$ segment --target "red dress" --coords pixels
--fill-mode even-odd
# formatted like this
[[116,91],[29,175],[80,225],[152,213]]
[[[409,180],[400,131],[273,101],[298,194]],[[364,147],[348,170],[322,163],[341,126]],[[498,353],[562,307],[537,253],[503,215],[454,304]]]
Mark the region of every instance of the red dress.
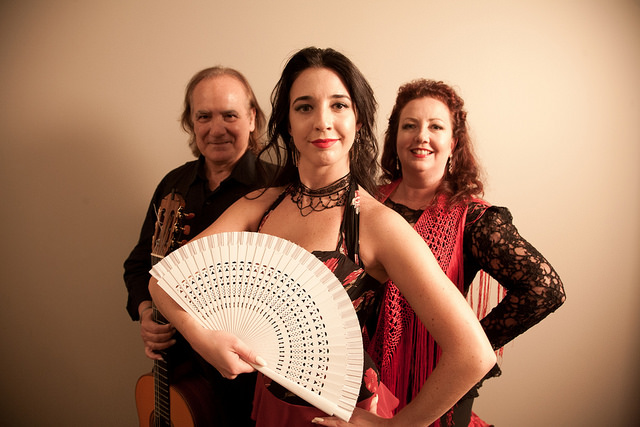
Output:
[[[491,205],[477,198],[468,203],[450,206],[442,195],[435,204],[423,211],[411,209],[387,199],[402,181],[398,180],[380,188],[385,204],[403,216],[426,241],[442,269],[463,294],[467,295],[471,282],[480,270],[481,280],[476,309],[487,337],[496,350],[543,319],[558,308],[564,301],[564,290],[560,278],[545,258],[517,232],[508,209]],[[381,379],[399,399],[398,411],[413,399],[437,364],[441,351],[392,281],[385,284],[385,290],[380,309],[380,320],[368,350],[381,371]],[[466,394],[457,404],[431,426],[488,426],[472,412],[473,399],[478,395],[479,383]],[[500,284],[507,295],[488,313],[488,275]],[[484,378],[500,375],[500,370],[497,364]],[[504,292],[498,292],[499,297],[505,296]]]

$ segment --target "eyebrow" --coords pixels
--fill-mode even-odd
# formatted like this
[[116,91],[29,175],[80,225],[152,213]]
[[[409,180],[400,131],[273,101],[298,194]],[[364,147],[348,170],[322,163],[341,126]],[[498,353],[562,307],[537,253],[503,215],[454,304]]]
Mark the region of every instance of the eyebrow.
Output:
[[[401,119],[404,120],[410,120],[415,121],[419,121],[421,120],[416,117],[412,116],[407,116]],[[445,119],[438,117],[435,117],[427,119],[428,122],[439,121],[445,121]]]
[[[298,97],[292,101],[292,104],[295,104],[297,102],[304,101],[308,101],[313,99],[313,96],[309,95],[306,95]],[[348,95],[344,94],[335,94],[330,96],[331,99],[346,99],[350,101],[351,101],[351,99]]]
[[[201,114],[203,113],[208,114],[212,114],[212,111],[207,109],[203,109],[205,110],[197,110],[196,109],[195,114]],[[238,111],[233,109],[228,110],[220,111],[220,114],[230,114],[228,113],[238,114]]]

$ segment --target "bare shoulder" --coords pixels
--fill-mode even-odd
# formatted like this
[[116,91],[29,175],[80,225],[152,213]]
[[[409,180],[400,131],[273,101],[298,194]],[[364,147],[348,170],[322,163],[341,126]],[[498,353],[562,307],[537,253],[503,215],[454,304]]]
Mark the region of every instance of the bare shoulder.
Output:
[[252,218],[261,218],[264,214],[281,194],[284,190],[284,187],[273,187],[269,188],[256,190],[249,193],[244,197],[240,198],[229,210],[235,215],[246,215]]
[[424,242],[406,221],[398,214],[378,201],[367,193],[361,195],[360,206],[360,250],[362,259],[368,273],[380,281],[386,280],[392,273],[388,268],[389,262],[401,259],[408,259],[407,254],[413,251],[422,249]]
[[272,187],[268,188],[265,188],[253,191],[249,193],[238,201],[246,201],[247,205],[260,206],[265,206],[266,209],[275,201],[280,194],[284,191],[285,187]]
[[376,233],[390,231],[388,232],[398,231],[398,227],[402,230],[406,230],[407,227],[411,228],[400,215],[380,202],[368,193],[362,191],[360,194],[361,228],[372,229],[376,230]]

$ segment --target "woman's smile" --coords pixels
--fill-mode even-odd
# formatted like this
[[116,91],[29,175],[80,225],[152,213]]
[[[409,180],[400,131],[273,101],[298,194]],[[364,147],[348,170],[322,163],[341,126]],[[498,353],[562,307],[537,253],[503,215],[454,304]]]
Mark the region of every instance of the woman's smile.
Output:
[[423,158],[428,156],[429,155],[433,154],[433,151],[427,149],[423,149],[418,148],[410,150],[416,157],[420,157]]

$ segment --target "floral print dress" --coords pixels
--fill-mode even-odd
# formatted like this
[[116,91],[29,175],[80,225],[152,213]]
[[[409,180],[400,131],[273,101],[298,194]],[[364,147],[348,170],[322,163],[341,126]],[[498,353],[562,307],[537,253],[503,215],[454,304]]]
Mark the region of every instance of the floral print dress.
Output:
[[[352,182],[350,187],[341,225],[338,245],[334,251],[313,251],[312,253],[330,269],[343,285],[353,304],[362,328],[365,347],[372,327],[377,324],[377,306],[382,290],[381,284],[371,276],[367,275],[359,259],[359,200],[356,184]],[[323,412],[313,407],[280,385],[259,374],[254,402],[253,415],[257,426],[291,426],[300,425],[309,426],[312,418],[327,416]],[[362,383],[357,406],[385,417],[391,417],[393,410],[398,403],[394,396],[380,381],[379,371],[369,356],[365,351]],[[289,186],[275,201],[263,218],[259,230],[268,219],[270,214],[292,190],[294,186]]]

